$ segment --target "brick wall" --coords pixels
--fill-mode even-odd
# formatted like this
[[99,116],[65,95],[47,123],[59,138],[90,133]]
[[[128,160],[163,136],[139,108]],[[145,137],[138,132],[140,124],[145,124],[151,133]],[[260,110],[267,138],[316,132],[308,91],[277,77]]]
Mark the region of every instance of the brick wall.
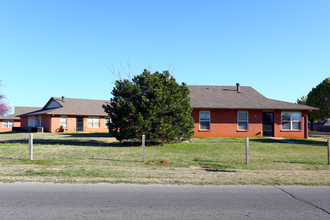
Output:
[[[3,128],[3,120],[0,120],[0,132],[11,132],[12,130],[12,128]],[[20,120],[13,120],[14,122],[14,127],[20,127],[21,125],[21,124]]]
[[[194,131],[194,136],[197,137],[246,137],[263,136],[262,131],[263,131],[262,120],[262,110],[241,110],[248,112],[248,130],[244,131],[238,130],[238,126],[237,119],[238,110],[201,109],[194,109],[192,113],[192,117],[194,118],[194,122],[195,126]],[[277,137],[307,138],[307,132],[305,132],[306,127],[306,123],[307,111],[302,111],[302,130],[296,131],[289,131],[281,130],[281,111],[274,111],[274,136]],[[209,111],[210,113],[211,121],[210,130],[199,130],[199,111]]]

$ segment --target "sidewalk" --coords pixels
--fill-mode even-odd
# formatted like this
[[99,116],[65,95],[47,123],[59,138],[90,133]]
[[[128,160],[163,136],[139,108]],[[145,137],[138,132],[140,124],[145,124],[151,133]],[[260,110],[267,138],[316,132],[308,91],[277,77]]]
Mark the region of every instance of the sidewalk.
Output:
[[279,137],[267,137],[274,140],[279,140],[285,142],[283,143],[294,144],[299,144],[291,140],[285,139],[287,138]]

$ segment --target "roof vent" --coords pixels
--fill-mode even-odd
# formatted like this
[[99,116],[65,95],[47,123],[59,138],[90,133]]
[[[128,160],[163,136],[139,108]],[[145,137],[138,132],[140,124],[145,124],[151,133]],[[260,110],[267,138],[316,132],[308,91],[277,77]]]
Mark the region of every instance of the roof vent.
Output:
[[186,83],[184,82],[182,82],[182,85],[186,85]]
[[66,97],[62,96],[61,99],[62,97],[62,102],[64,102],[64,98]]
[[241,93],[240,87],[240,83],[236,83],[237,88],[237,92],[240,93]]

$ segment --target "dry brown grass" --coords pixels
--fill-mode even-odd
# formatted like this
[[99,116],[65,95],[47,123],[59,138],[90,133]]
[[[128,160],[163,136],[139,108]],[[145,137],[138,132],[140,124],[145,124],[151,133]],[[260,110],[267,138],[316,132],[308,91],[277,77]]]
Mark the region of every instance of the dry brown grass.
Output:
[[94,134],[90,136],[68,135],[64,136],[51,134],[48,140],[46,134],[36,135],[37,139],[44,140],[39,144],[35,144],[34,162],[27,160],[28,150],[27,144],[14,141],[23,139],[25,134],[14,135],[6,134],[2,139],[7,141],[1,143],[1,133],[0,136],[0,181],[9,182],[23,181],[36,182],[62,182],[85,183],[105,182],[114,183],[152,183],[175,184],[262,184],[267,185],[279,184],[330,185],[330,167],[327,163],[325,142],[321,141],[313,141],[297,140],[298,144],[288,144],[272,140],[260,138],[250,140],[250,165],[245,165],[244,144],[244,139],[193,138],[191,143],[172,144],[164,146],[150,146],[146,148],[146,163],[141,163],[141,146],[120,145],[112,138],[106,137],[102,134]]

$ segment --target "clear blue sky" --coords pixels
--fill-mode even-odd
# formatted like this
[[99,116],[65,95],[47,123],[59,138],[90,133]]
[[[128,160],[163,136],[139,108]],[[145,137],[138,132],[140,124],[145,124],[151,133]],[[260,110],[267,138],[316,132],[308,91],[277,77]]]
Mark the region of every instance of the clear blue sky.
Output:
[[74,98],[109,99],[114,85],[113,67],[124,74],[129,65],[133,73],[138,74],[145,68],[161,71],[169,69],[179,83],[184,82],[191,85],[235,85],[238,81],[243,86],[251,86],[267,97],[285,101],[294,102],[330,75],[330,0],[324,0],[272,0],[217,0],[181,1],[175,0],[151,1],[71,0],[0,0],[0,79],[2,83],[0,91],[7,96],[7,100],[11,106],[43,106],[51,96],[62,96]]

